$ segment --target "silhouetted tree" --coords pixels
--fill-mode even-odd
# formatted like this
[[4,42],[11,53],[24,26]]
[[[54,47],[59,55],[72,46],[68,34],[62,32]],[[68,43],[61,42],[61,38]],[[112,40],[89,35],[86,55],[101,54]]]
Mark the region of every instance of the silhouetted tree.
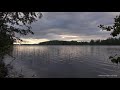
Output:
[[114,37],[119,35],[120,33],[120,15],[119,15],[115,17],[114,20],[114,24],[110,26],[101,25],[97,26],[99,27],[103,30],[110,31],[112,31],[110,35],[112,35]]
[[[32,23],[36,21],[43,16],[42,15],[40,12],[0,12],[0,38],[2,38],[1,41],[3,40],[3,42],[7,39],[4,39],[9,37],[9,41],[13,42],[11,41],[21,40],[20,38],[16,37],[15,33],[18,33],[22,35],[26,35],[30,33],[33,34],[34,34],[31,30],[31,25],[30,27],[31,23]],[[0,44],[2,44],[1,42]]]
[[[114,37],[118,36],[120,33],[120,15],[119,15],[115,17],[114,20],[114,24],[110,26],[106,26],[102,25],[98,26],[99,27],[103,30],[110,31],[112,31],[110,35],[112,35]],[[108,42],[107,43],[114,45],[120,45],[120,38],[118,39],[107,39]],[[118,57],[116,58],[112,56],[108,56],[110,57],[108,58],[112,60],[110,61],[117,64],[120,63],[120,57],[116,56]]]
[[94,45],[94,40],[91,40],[90,43],[90,45]]
[[28,33],[34,34],[31,30],[31,23],[35,22],[36,21],[43,16],[42,15],[40,12],[0,12],[0,78],[3,78],[7,76],[8,74],[8,69],[3,60],[5,55],[10,53],[8,52],[14,41],[15,42],[17,40],[23,41],[21,39],[16,36],[16,32],[17,33],[21,35],[25,35],[30,34]]

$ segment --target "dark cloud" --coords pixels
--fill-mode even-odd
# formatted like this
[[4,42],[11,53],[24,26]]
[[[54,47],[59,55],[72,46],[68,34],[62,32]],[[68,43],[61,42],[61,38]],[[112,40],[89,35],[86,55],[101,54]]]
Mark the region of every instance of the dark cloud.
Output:
[[[100,28],[98,28],[98,25],[103,24],[107,25],[111,25],[113,22],[115,16],[120,14],[118,13],[120,12],[43,12],[43,16],[42,19],[38,20],[36,23],[32,24],[32,29],[35,34],[33,37],[33,35],[29,35],[22,38],[27,38],[32,37],[30,38],[40,39],[44,38],[50,40],[57,39],[68,40],[71,38],[63,38],[59,35],[77,36],[76,39],[87,40],[97,38],[103,39],[109,37],[110,32],[104,32],[100,31]],[[74,38],[72,37],[71,37],[72,40]]]

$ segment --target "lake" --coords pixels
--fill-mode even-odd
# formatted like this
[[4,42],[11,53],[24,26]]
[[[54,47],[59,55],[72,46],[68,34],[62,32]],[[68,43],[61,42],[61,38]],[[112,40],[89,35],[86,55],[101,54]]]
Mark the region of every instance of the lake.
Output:
[[120,46],[88,46],[90,45],[82,46],[73,45],[69,46],[69,45],[64,46],[60,45],[56,46],[52,45],[53,46],[45,45],[47,46],[31,45],[14,45],[12,54],[15,59],[14,59],[11,57],[6,55],[4,62],[7,64],[11,62],[12,67],[11,74],[17,75],[17,73],[19,73],[23,74],[25,78],[105,78],[119,78],[120,76],[120,65],[118,64],[112,63],[110,59],[109,60],[109,56],[117,54],[120,54]]

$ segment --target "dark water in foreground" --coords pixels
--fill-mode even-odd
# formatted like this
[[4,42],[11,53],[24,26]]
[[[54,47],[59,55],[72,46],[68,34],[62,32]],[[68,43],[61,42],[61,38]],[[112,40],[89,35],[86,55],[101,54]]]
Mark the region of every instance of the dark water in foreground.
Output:
[[26,77],[30,78],[32,77],[39,78],[94,78],[98,77],[99,78],[106,77],[111,78],[109,77],[119,78],[120,76],[120,67],[119,63],[118,65],[113,63],[109,60],[109,56],[117,54],[120,54],[120,46],[61,46],[63,45],[59,46],[29,46],[25,45],[21,46],[17,45],[13,47],[13,55],[16,59],[14,61],[12,57],[6,56],[5,61],[6,64],[10,63],[12,61],[13,68],[12,71],[14,71],[14,72],[14,76],[17,75],[15,72],[17,73],[22,73],[26,79]]

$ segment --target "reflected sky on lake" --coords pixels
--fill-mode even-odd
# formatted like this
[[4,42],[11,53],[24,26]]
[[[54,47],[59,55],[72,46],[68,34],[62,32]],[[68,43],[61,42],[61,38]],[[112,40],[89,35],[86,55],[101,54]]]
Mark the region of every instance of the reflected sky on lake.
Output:
[[[99,76],[97,75],[107,75],[105,74],[112,75],[110,74],[119,75],[116,77],[119,77],[120,73],[120,69],[119,65],[114,64],[109,60],[109,56],[118,53],[120,53],[120,46],[61,46],[40,46],[36,45],[32,46],[28,45],[15,45],[13,51],[13,56],[17,58],[12,62],[12,64],[14,68],[17,72],[22,72],[22,75],[23,73],[25,77],[34,77],[32,76],[39,78],[70,78],[68,77],[75,78],[95,78]],[[11,59],[7,57],[6,56],[5,62],[8,63]]]

